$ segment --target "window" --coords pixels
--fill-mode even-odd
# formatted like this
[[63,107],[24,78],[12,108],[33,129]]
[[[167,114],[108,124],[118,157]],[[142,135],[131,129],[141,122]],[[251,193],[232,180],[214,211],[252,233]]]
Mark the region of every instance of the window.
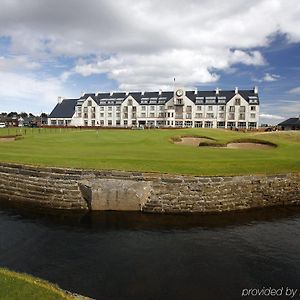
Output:
[[108,111],[112,111],[112,107],[110,105],[108,108]]
[[86,107],[84,107],[84,112],[87,113],[88,112],[88,108]]
[[175,108],[172,106],[168,106],[167,109],[170,110]]
[[202,106],[197,106],[197,110],[200,111],[202,110]]
[[184,125],[186,126],[184,127],[192,127],[193,126],[193,122],[191,121],[185,121]]
[[117,105],[116,110],[116,111],[120,111],[121,110],[119,105],[118,107]]
[[51,125],[57,125],[57,120],[51,120]]
[[256,114],[255,113],[251,113],[250,116],[250,118],[256,118]]
[[245,106],[240,106],[239,111],[241,112],[245,112]]
[[246,128],[246,122],[238,122],[238,128]]
[[203,114],[201,113],[196,113],[195,116],[195,118],[202,118],[203,116]]
[[102,125],[104,125],[104,120],[100,120],[100,125],[104,126]]
[[208,128],[212,128],[213,126],[213,122],[211,121],[205,121],[205,126],[203,127]]
[[161,111],[165,109],[164,108],[163,106],[159,106],[159,110]]
[[240,105],[240,98],[236,98],[235,101],[235,105]]
[[88,121],[86,119],[84,122],[84,126],[88,126]]
[[155,114],[154,116],[154,113],[150,113],[150,117],[153,118],[154,118]]
[[116,113],[116,117],[120,118],[118,117],[120,117],[120,113],[118,113],[120,112]]
[[153,111],[155,110],[155,107],[154,106],[150,106],[150,110]]
[[120,120],[116,120],[116,125],[119,126],[120,126]]
[[236,127],[236,123],[234,122],[227,122],[227,128],[231,128]]
[[257,123],[255,122],[249,122],[248,127],[251,128],[256,128],[257,127]]
[[225,109],[225,106],[219,106],[219,110],[222,111],[226,110]]
[[225,122],[221,121],[223,122],[217,122],[217,128],[225,128]]
[[108,113],[108,117],[112,117],[112,113]]
[[95,109],[97,108],[93,107],[92,108],[92,112],[95,113]]
[[92,124],[91,122],[92,126],[95,126],[95,120],[92,120]]
[[128,102],[128,106],[132,106],[132,100],[129,99]]
[[100,111],[104,111],[104,107],[102,106],[100,106]]
[[141,113],[141,117],[144,118],[146,117],[146,114],[145,113]]
[[206,117],[207,115],[207,118],[214,118],[214,114],[212,113],[207,113]]
[[245,120],[245,113],[240,113],[239,116],[240,121],[241,120]]
[[124,126],[127,126],[128,125],[128,121],[126,120],[124,120]]
[[192,106],[187,106],[186,108],[186,112],[192,112]]
[[112,126],[112,120],[108,120],[108,126]]
[[92,100],[88,100],[88,106],[92,106]]
[[80,119],[82,115],[81,112],[78,112],[77,115]]
[[235,112],[235,107],[234,106],[230,106],[229,109],[230,112]]
[[230,120],[234,120],[235,118],[235,114],[233,113],[229,113],[228,118]]
[[224,113],[219,113],[219,118],[224,118],[225,114],[224,116]]
[[141,110],[144,111],[146,110],[146,107],[145,106],[141,106]]
[[250,109],[252,111],[256,111],[256,106],[251,106]]
[[212,106],[208,106],[208,111],[212,111],[213,109],[213,107]]
[[203,122],[201,121],[195,121],[195,127],[198,128],[202,128],[203,126]]
[[104,118],[102,117],[104,117],[104,113],[100,113],[100,117]]

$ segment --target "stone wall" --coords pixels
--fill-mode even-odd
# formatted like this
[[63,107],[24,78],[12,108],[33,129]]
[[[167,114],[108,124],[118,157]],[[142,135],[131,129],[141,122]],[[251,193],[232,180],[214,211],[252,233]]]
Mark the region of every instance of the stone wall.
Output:
[[266,176],[248,176],[216,177],[186,176],[132,172],[110,171],[92,171],[73,169],[51,168],[37,167],[0,163],[0,200],[7,201],[20,202],[26,205],[60,209],[121,210],[137,210],[145,212],[164,213],[218,212],[270,206],[295,205],[300,205],[300,174],[296,173],[290,174]]

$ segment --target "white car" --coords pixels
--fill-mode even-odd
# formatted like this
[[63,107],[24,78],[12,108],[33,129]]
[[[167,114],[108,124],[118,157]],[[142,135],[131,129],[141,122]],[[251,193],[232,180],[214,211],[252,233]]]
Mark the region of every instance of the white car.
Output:
[[5,123],[0,123],[0,128],[5,128],[6,127]]

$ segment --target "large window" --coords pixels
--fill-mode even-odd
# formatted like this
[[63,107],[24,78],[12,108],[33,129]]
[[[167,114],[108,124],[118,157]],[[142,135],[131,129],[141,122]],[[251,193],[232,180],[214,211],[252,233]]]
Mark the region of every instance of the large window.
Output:
[[208,106],[208,111],[212,111],[213,110],[213,106]]
[[196,113],[195,116],[195,118],[202,118],[203,116],[203,114],[201,113]]
[[213,122],[211,121],[205,121],[205,128],[213,128]]
[[256,106],[251,106],[250,109],[252,111],[256,111]]
[[235,112],[235,107],[234,106],[230,106],[229,109],[230,112]]
[[197,110],[200,111],[202,110],[202,106],[197,106]]
[[201,121],[195,121],[195,127],[198,128],[202,128],[203,126],[203,122]]
[[214,118],[214,114],[212,113],[207,113],[206,117],[207,115],[207,118]]
[[221,121],[223,122],[217,122],[217,128],[225,128],[225,122]]

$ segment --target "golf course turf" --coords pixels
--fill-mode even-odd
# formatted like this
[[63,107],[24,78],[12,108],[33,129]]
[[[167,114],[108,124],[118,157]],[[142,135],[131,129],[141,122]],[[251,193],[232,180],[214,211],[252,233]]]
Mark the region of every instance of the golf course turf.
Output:
[[[105,169],[195,175],[231,175],[254,174],[270,174],[300,171],[300,131],[274,132],[240,132],[218,129],[180,129],[176,130],[168,129],[134,130],[85,129],[35,128],[2,128],[0,132],[0,136],[22,135],[15,140],[0,143],[0,161],[19,163],[30,165],[93,169]],[[252,141],[275,144],[276,147],[257,149],[231,149],[221,146],[234,141]],[[179,140],[183,136],[208,138],[219,147],[212,147],[208,145],[201,147],[174,143],[173,140]]]
[[3,268],[0,268],[0,299],[5,300],[12,300],[10,299],[19,300],[27,299],[34,300],[41,300],[39,299],[48,300],[72,299],[76,299],[73,296],[69,295],[64,291],[60,289],[55,285],[43,280],[34,277],[26,274],[13,272]]

